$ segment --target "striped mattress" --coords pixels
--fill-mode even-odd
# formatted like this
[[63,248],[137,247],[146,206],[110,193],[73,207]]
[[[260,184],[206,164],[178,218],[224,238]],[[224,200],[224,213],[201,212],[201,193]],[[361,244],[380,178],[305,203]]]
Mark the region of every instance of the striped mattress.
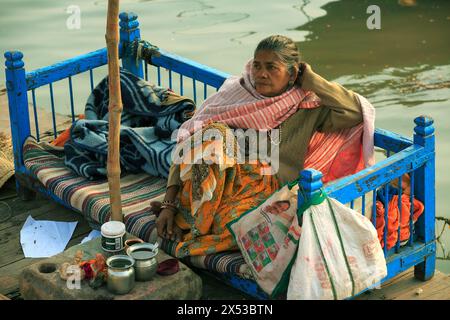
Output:
[[[38,179],[47,191],[54,195],[66,205],[79,212],[88,220],[99,226],[110,219],[109,190],[107,179],[92,181],[78,175],[64,165],[64,150],[60,147],[55,147],[47,143],[38,143],[33,137],[29,137],[24,144],[23,150],[24,164],[34,178]],[[122,210],[127,232],[142,239],[147,242],[155,242],[157,238],[155,224],[156,217],[151,210],[150,201],[163,201],[167,180],[156,177],[144,173],[140,174],[125,174],[121,179]],[[251,273],[240,252],[231,252],[202,256],[186,258],[184,262],[192,266],[221,273],[230,273],[246,278],[251,278]],[[170,255],[174,244],[169,241],[163,241],[160,247]]]

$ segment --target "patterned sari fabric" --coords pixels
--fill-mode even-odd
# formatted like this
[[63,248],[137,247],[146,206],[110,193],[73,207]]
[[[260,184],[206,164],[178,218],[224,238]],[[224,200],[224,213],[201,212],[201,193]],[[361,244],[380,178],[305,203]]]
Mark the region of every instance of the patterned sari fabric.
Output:
[[[179,195],[180,199],[180,211],[176,216],[176,224],[182,229],[187,231],[181,242],[174,243],[165,240],[162,247],[177,257],[204,255],[230,250],[237,250],[237,246],[232,236],[226,226],[229,222],[237,218],[250,209],[257,206],[271,195],[278,187],[278,181],[274,175],[262,175],[265,164],[260,162],[252,163],[237,163],[236,159],[237,145],[236,141],[229,145],[230,137],[224,138],[226,134],[226,125],[215,123],[204,128],[203,132],[213,128],[222,138],[209,141],[202,141],[197,144],[190,139],[185,141],[190,145],[189,152],[184,155],[183,159],[190,156],[192,161],[184,161],[180,165],[180,175],[183,182]],[[226,145],[233,147],[227,150]],[[204,158],[197,161],[200,157]]]

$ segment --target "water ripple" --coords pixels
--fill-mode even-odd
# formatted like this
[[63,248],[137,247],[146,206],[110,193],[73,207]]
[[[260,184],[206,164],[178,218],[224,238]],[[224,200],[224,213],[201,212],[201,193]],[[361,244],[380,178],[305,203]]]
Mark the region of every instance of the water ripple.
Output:
[[378,108],[386,107],[396,105],[402,105],[408,107],[414,107],[425,104],[434,103],[450,102],[450,65],[437,66],[423,65],[416,67],[394,68],[388,68],[379,73],[366,75],[355,75],[339,77],[336,81],[353,90],[367,97]]

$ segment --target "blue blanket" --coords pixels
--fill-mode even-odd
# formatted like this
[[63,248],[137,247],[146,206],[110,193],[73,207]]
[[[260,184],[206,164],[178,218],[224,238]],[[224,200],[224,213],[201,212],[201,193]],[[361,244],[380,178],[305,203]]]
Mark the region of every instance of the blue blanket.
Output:
[[[177,141],[171,139],[172,132],[180,127],[182,123],[191,117],[195,109],[195,105],[192,100],[178,95],[167,89],[152,85],[140,78],[127,71],[122,69],[120,73],[123,109],[121,121],[120,140],[120,160],[122,172],[138,173],[144,171],[151,175],[167,178],[171,162],[171,153]],[[109,96],[108,79],[106,76],[97,86],[90,95],[85,108],[85,118],[74,122],[71,128],[70,140],[64,145],[65,157],[65,164],[79,175],[91,180],[106,177],[106,165],[108,145],[108,112]]]

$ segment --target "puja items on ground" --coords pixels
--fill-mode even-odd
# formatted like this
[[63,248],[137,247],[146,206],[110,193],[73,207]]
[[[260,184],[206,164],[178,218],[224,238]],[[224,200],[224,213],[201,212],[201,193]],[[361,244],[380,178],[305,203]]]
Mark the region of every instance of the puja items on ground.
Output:
[[72,262],[66,262],[62,263],[59,269],[60,277],[64,280],[68,280],[70,277],[79,276],[81,280],[89,280],[89,286],[95,289],[100,287],[106,282],[107,278],[107,274],[106,259],[101,253],[97,253],[94,259],[87,260],[83,261],[82,259],[84,254],[80,249],[76,253]]

